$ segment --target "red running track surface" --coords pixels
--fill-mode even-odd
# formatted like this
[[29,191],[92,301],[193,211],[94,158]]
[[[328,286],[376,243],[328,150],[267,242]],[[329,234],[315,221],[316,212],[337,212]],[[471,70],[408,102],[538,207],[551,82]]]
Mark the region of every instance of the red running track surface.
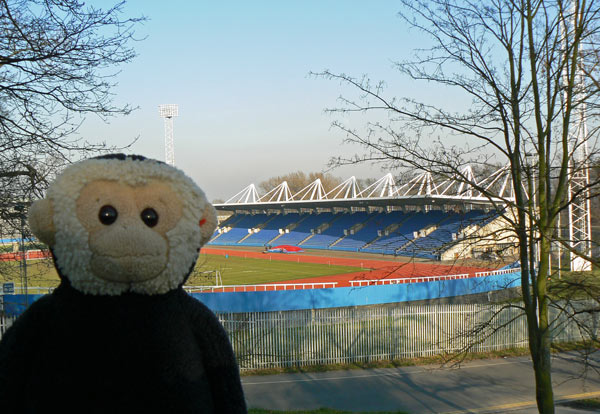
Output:
[[365,280],[392,279],[425,276],[440,276],[462,274],[469,274],[473,277],[475,272],[488,271],[493,269],[488,268],[460,266],[456,265],[428,264],[423,263],[377,260],[316,256],[304,255],[256,252],[208,248],[204,248],[200,251],[205,254],[220,255],[275,260],[348,266],[362,267],[366,270],[358,272],[328,276],[290,280],[275,283],[285,284],[296,283],[309,283],[338,282],[337,287],[350,287],[350,280]]

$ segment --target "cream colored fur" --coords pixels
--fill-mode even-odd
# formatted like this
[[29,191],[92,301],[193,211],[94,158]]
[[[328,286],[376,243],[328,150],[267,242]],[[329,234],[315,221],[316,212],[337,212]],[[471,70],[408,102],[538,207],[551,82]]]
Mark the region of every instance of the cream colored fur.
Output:
[[[46,201],[42,200],[33,205],[30,214],[30,221],[33,233],[53,248],[58,267],[76,289],[89,294],[116,295],[129,291],[149,295],[165,293],[179,286],[186,276],[192,263],[196,260],[199,248],[208,241],[216,228],[217,220],[214,208],[207,200],[202,190],[188,177],[178,169],[152,160],[90,159],[68,166],[47,191]],[[81,191],[86,184],[96,180],[112,180],[134,186],[144,185],[151,179],[167,182],[183,204],[182,215],[176,225],[167,233],[168,243],[168,259],[165,269],[155,278],[141,282],[123,283],[104,280],[95,276],[91,267],[92,253],[89,247],[89,234],[76,215],[77,201]],[[199,223],[202,219],[206,220],[200,227]]]

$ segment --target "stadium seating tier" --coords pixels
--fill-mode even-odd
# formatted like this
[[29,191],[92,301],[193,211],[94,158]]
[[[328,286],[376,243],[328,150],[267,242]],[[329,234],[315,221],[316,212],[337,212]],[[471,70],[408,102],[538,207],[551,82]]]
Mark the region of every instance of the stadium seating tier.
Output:
[[228,231],[216,232],[208,245],[232,245],[261,246],[292,245],[313,249],[325,249],[432,258],[438,258],[441,252],[453,244],[462,230],[474,224],[485,225],[498,215],[476,210],[463,213],[433,210],[426,212],[403,212],[399,211],[385,212],[339,212],[272,214],[252,214],[236,213],[218,226]]

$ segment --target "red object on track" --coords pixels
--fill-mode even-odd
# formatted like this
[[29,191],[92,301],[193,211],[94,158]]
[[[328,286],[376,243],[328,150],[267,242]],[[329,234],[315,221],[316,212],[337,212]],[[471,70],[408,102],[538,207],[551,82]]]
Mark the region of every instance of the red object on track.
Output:
[[303,252],[303,249],[297,246],[287,245],[277,245],[279,246],[275,246],[274,249],[282,249],[288,252]]

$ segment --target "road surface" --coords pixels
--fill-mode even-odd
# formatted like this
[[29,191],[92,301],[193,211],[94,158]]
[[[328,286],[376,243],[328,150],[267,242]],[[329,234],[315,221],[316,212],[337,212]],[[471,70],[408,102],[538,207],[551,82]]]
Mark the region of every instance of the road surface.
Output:
[[[386,369],[335,371],[320,373],[283,374],[264,376],[243,376],[243,384],[249,407],[282,410],[316,409],[323,407],[352,411],[395,411],[400,410],[415,414],[440,413],[446,414],[511,412],[527,414],[535,412],[535,395],[532,365],[528,356],[502,359],[482,360],[465,363],[460,367],[418,366]],[[600,397],[600,351],[596,353],[586,367],[577,353],[564,353],[553,356],[553,381],[555,385],[555,397],[557,401],[594,397]],[[579,412],[566,408],[559,408],[557,414]]]

